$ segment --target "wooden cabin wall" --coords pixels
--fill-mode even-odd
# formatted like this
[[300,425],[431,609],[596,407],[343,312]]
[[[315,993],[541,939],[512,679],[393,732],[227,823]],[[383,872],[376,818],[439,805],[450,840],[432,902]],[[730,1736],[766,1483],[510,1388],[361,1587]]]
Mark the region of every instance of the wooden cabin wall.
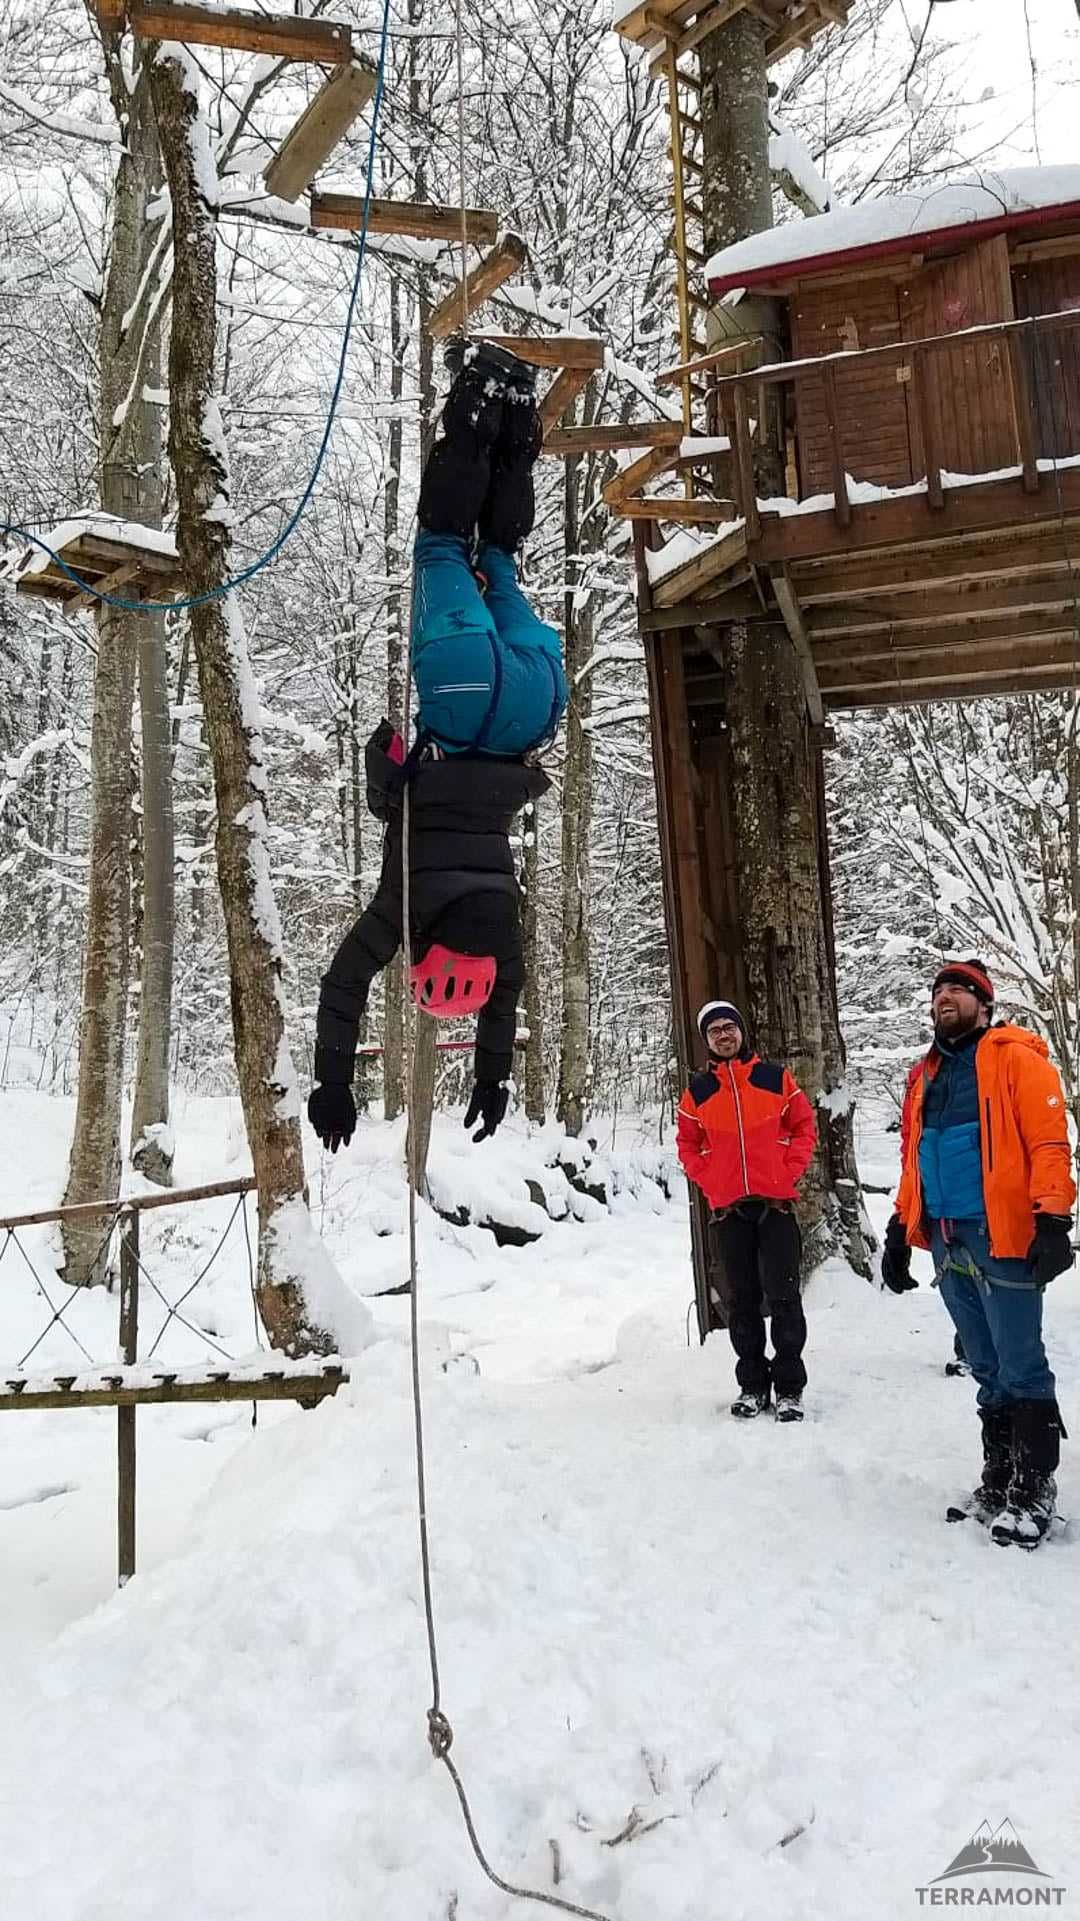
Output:
[[[928,407],[936,422],[940,463],[948,471],[966,474],[988,473],[1019,462],[1007,349],[1002,342],[993,341],[927,356]],[[1006,237],[1001,234],[973,245],[960,254],[930,266],[910,278],[900,290],[903,340],[915,340],[1014,318],[1013,293]],[[909,407],[913,475],[918,478],[927,472],[916,408]]]
[[[858,370],[837,368],[844,460],[848,472],[859,479],[890,487],[905,486],[912,480],[910,442],[905,392],[891,367],[885,373],[871,365]],[[851,282],[798,289],[791,299],[792,358],[799,359],[893,344],[902,338],[897,285],[892,279],[869,280],[860,285],[854,276]],[[796,387],[796,424],[800,498],[833,491],[832,460],[822,384],[805,378]]]
[[[1080,330],[1059,333],[1045,332],[1027,347],[1029,377],[1036,408],[1039,455],[1049,458],[1080,454]],[[1080,254],[1013,266],[1013,282],[1016,314],[1018,319],[1080,308]]]

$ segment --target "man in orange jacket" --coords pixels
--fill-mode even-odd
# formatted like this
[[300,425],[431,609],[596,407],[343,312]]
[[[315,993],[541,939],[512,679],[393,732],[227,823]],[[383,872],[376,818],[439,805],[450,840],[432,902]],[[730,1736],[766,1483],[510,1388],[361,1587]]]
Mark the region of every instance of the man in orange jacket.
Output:
[[[698,1027],[710,1055],[707,1071],[693,1075],[677,1110],[677,1149],[685,1173],[701,1189],[713,1210],[713,1234],[724,1272],[728,1330],[737,1358],[736,1375],[741,1391],[730,1412],[738,1418],[751,1418],[766,1410],[774,1393],[777,1421],[801,1421],[806,1372],[802,1357],[807,1332],[800,1291],[801,1235],[794,1212],[797,1186],[813,1155],[817,1129],[811,1105],[785,1066],[760,1059],[749,1043],[745,1018],[729,1001],[710,1001],[699,1011]],[[766,1354],[765,1315],[770,1316],[774,1356],[770,1364]]]
[[897,1294],[911,1286],[910,1246],[931,1249],[938,1285],[976,1379],[983,1440],[983,1477],[966,1503],[948,1510],[949,1520],[971,1514],[990,1527],[995,1541],[1034,1549],[1045,1535],[1053,1518],[1062,1423],[1042,1336],[1042,1296],[1046,1284],[1073,1265],[1071,1212],[1075,1197],[1062,1084],[1042,1038],[1016,1025],[991,1023],[995,992],[984,964],[975,958],[942,966],[932,988],[933,1046],[908,1076],[901,1126],[902,1174],[894,1213],[886,1234],[881,1278]]

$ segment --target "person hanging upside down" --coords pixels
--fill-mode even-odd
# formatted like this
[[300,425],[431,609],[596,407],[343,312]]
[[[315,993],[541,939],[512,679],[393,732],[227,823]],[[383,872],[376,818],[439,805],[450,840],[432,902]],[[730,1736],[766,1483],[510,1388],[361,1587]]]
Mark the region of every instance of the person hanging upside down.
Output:
[[357,1117],[352,1091],[358,1031],[372,981],[403,944],[403,791],[409,792],[411,987],[416,1005],[435,1016],[477,1015],[473,1093],[464,1119],[478,1141],[492,1135],[505,1115],[524,959],[517,883],[509,836],[514,817],[551,785],[531,756],[554,738],[568,698],[559,636],[532,611],[518,585],[514,551],[532,528],[535,510],[532,470],[543,440],[531,368],[500,348],[454,342],[446,353],[454,380],[421,482],[414,559],[411,660],[418,705],[417,737],[409,754],[389,722],[382,721],[366,745],[367,806],[386,825],[381,876],[375,896],[340,945],[322,981],[316,1025],[315,1080],[307,1108],[315,1133],[331,1152],[351,1140]]

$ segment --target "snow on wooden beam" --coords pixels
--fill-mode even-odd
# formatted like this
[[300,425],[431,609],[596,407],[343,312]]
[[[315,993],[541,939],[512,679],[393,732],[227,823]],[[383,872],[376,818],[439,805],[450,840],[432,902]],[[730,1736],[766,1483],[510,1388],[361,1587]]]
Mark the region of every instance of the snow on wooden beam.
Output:
[[428,332],[433,338],[440,339],[457,331],[472,312],[486,301],[497,289],[525,264],[528,257],[526,243],[519,235],[507,232],[492,249],[451,291],[435,310],[428,321]]
[[594,336],[555,335],[546,337],[498,335],[485,332],[474,337],[509,350],[528,363],[539,367],[596,370],[603,366],[605,355],[604,341]]
[[[394,236],[431,240],[461,241],[462,209],[450,206],[372,198],[369,209],[368,232],[373,235]],[[364,201],[362,196],[334,193],[312,193],[310,203],[310,219],[312,228],[345,231],[361,231],[363,224]],[[499,218],[497,213],[468,207],[464,212],[469,245],[492,245],[499,236]]]
[[685,431],[680,421],[657,420],[636,423],[573,427],[555,427],[546,437],[543,450],[546,454],[574,457],[593,452],[608,452],[637,447],[668,447],[673,451],[679,447]]
[[326,65],[349,64],[353,58],[351,28],[346,24],[317,18],[286,15],[267,15],[236,9],[186,3],[186,0],[132,0],[129,23],[138,39],[150,39],[219,47]]
[[340,66],[327,77],[287,136],[263,175],[268,193],[292,203],[298,199],[373,96],[377,85],[377,68],[365,58]]

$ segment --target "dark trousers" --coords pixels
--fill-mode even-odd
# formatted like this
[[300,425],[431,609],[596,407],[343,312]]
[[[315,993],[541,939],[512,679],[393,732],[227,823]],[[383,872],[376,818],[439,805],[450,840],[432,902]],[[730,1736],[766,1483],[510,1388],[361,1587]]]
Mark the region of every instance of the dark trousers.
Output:
[[[801,1234],[794,1213],[758,1200],[748,1200],[712,1220],[715,1249],[722,1264],[728,1331],[737,1357],[736,1378],[743,1391],[766,1394],[771,1384],[776,1397],[800,1394],[808,1379],[802,1358],[807,1332],[800,1287]],[[770,1319],[774,1356],[770,1364],[766,1353],[766,1317]]]

